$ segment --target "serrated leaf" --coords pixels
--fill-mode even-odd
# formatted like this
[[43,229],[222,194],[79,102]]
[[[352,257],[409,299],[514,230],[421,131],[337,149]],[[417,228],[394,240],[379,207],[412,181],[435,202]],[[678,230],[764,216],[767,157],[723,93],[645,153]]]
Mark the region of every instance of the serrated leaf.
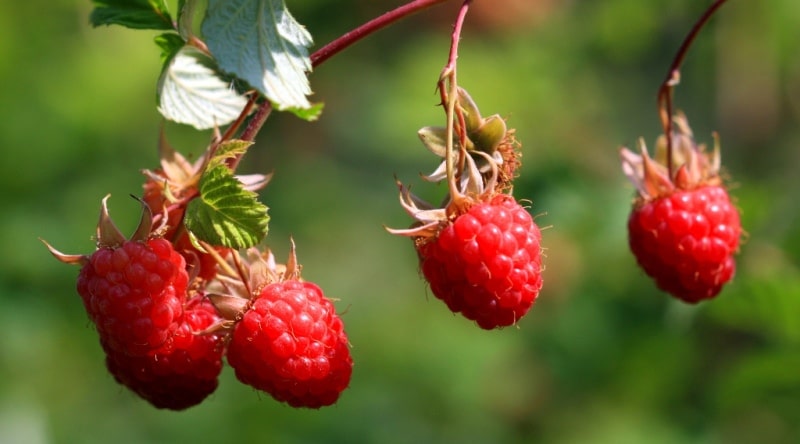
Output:
[[184,45],[173,57],[162,73],[158,83],[158,96],[159,110],[165,118],[180,123],[188,124],[198,129],[207,129],[227,124],[236,119],[246,105],[247,99],[236,91],[229,82],[225,81],[218,76],[212,59],[195,48]]
[[253,143],[253,142],[235,139],[220,143],[215,152],[214,157],[210,159],[208,168],[214,168],[218,166],[223,165],[226,160],[234,157],[244,155],[247,150]]
[[90,22],[93,26],[110,25],[115,24],[135,29],[149,29],[164,30],[173,29],[173,23],[164,0],[92,0],[95,6],[90,15]]
[[259,243],[267,234],[269,218],[266,206],[258,201],[257,194],[244,189],[242,184],[233,175],[230,169],[224,166],[217,166],[206,171],[200,181],[200,196],[188,204],[185,219],[185,225],[196,237],[213,245],[219,245],[237,249],[252,247]]
[[201,28],[205,41],[221,69],[245,81],[273,102],[276,109],[281,110],[292,108],[305,109],[312,107],[307,98],[311,91],[306,73],[310,71],[312,67],[307,48],[313,43],[309,32],[291,16],[283,0],[210,0],[204,21]]

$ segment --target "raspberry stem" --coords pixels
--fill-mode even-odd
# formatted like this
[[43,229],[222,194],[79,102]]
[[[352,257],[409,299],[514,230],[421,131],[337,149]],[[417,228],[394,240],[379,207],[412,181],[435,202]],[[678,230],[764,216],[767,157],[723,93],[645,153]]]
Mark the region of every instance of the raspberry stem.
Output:
[[472,0],[464,0],[456,18],[451,40],[451,45],[447,63],[443,69],[439,79],[438,88],[442,97],[443,104],[446,108],[446,153],[445,157],[448,186],[452,201],[456,202],[460,196],[456,183],[457,183],[453,162],[453,143],[455,118],[459,119],[459,138],[460,142],[459,165],[463,164],[465,154],[465,142],[466,136],[465,131],[465,120],[460,108],[455,106],[458,101],[457,66],[458,46],[463,24]]
[[667,165],[669,177],[673,179],[673,172],[672,149],[673,142],[672,131],[672,119],[673,111],[672,96],[674,87],[680,82],[680,68],[691,45],[694,41],[699,33],[713,15],[727,0],[717,0],[710,6],[709,6],[693,26],[689,33],[687,34],[677,52],[669,68],[665,79],[659,89],[657,99],[660,118],[666,139],[667,157]]
[[387,12],[378,17],[367,22],[351,31],[344,34],[313,53],[311,57],[312,66],[316,67],[334,55],[360,40],[368,35],[389,25],[394,22],[434,5],[447,1],[449,0],[414,0],[404,5]]
[[264,100],[264,102],[259,106],[250,122],[242,134],[241,139],[247,141],[253,141],[270,114],[272,110],[272,103],[268,100]]
[[[312,66],[316,67],[343,50],[367,36],[401,19],[432,6],[449,0],[413,0],[406,4],[389,11],[340,36],[313,53],[310,57]],[[270,100],[265,100],[259,107],[240,138],[247,141],[253,141],[271,112],[272,106]],[[252,109],[255,99],[251,100],[235,123],[240,124]],[[226,131],[226,137],[232,137],[231,131]],[[227,140],[222,137],[222,141]]]
[[229,126],[224,134],[219,138],[219,142],[231,139],[235,133],[241,126],[246,118],[250,113],[254,107],[257,101],[259,96],[254,92],[252,92],[250,97],[244,108],[240,114],[234,122]]

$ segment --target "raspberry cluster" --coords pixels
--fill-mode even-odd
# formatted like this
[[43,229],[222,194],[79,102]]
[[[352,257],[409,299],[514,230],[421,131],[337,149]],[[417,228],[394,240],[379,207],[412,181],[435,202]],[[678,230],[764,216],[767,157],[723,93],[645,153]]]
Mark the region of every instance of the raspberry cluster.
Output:
[[[161,169],[146,172],[140,224],[129,239],[121,234],[108,214],[107,198],[102,200],[96,250],[88,255],[66,255],[47,245],[59,261],[81,265],[76,289],[98,334],[107,368],[116,381],[157,408],[181,410],[197,405],[216,390],[225,358],[239,381],[289,406],[315,409],[335,404],[350,383],[354,363],[343,321],[320,287],[301,278],[293,241],[287,262],[279,265],[270,251],[251,248],[244,252],[192,238],[183,222],[188,202],[197,197],[202,165],[191,165],[175,152],[164,152]],[[427,180],[434,182],[447,181],[449,194],[440,207],[424,202],[399,183],[401,205],[416,220],[408,229],[388,229],[391,233],[410,237],[418,255],[420,271],[434,295],[451,310],[487,330],[516,325],[529,311],[543,287],[542,234],[533,217],[512,194],[512,183],[520,165],[517,140],[499,116],[481,117],[472,99],[461,89],[458,100],[467,136],[458,142],[462,164],[458,167],[442,128],[427,127],[419,133],[429,150],[446,158]],[[715,297],[733,276],[741,232],[739,215],[719,177],[719,146],[711,153],[695,143],[684,117],[678,115],[674,159],[663,155],[664,141],[660,140],[655,161],[642,144],[640,155],[622,148],[623,170],[638,189],[628,223],[629,245],[639,264],[661,289],[690,304]],[[246,182],[260,186],[267,182],[257,178]]]
[[[88,255],[66,255],[47,245],[53,255],[63,262],[81,265],[76,289],[96,330],[108,370],[116,381],[157,408],[183,410],[201,403],[216,389],[225,358],[240,382],[292,407],[317,409],[335,404],[350,383],[354,363],[343,321],[320,287],[301,278],[293,240],[288,260],[279,265],[269,250],[253,248],[267,235],[269,215],[255,192],[267,184],[269,175],[235,176],[236,166],[272,107],[272,100],[263,101],[239,140],[233,136],[259,100],[255,95],[224,135],[217,134],[198,161],[191,163],[161,140],[159,168],[145,171],[140,225],[129,239],[122,235],[111,220],[103,198],[95,251]],[[447,195],[435,206],[412,194],[407,186],[398,182],[401,205],[414,220],[409,228],[386,230],[411,239],[418,256],[419,268],[433,295],[449,308],[487,331],[517,325],[536,301],[543,286],[542,231],[513,193],[521,155],[515,132],[498,113],[484,118],[471,96],[456,83],[456,44],[469,1],[459,11],[448,64],[441,73],[438,88],[446,114],[446,126],[423,127],[418,134],[426,148],[441,159],[432,174],[422,176],[427,182],[446,183]],[[689,304],[716,297],[735,274],[735,260],[742,231],[739,217],[721,178],[718,139],[711,153],[696,143],[684,114],[672,115],[672,89],[679,79],[679,65],[690,42],[720,2],[715,3],[701,19],[680,50],[658,95],[664,131],[652,159],[642,141],[639,153],[621,148],[622,170],[637,189],[628,223],[629,247],[640,266],[661,290]]]
[[[130,239],[126,239],[112,223],[104,198],[97,230],[97,248],[91,255],[66,255],[47,245],[53,255],[63,262],[81,265],[76,286],[88,316],[96,328],[108,370],[117,382],[157,408],[183,410],[199,404],[216,390],[225,355],[241,382],[268,393],[275,399],[295,407],[319,408],[335,403],[349,384],[353,364],[343,323],[334,306],[317,285],[301,280],[293,246],[289,263],[278,266],[271,255],[251,254],[252,272],[247,260],[228,250],[212,254],[207,251],[178,250],[165,233],[182,236],[179,231],[153,227],[152,215],[145,203],[139,227]],[[187,259],[196,259],[200,253],[219,262],[206,273],[197,273],[197,266],[188,264]],[[246,274],[232,275],[228,272],[235,268]],[[217,268],[221,263],[226,272],[219,274]],[[226,256],[235,263],[225,263]]]
[[221,320],[215,309],[198,290],[191,288],[185,258],[174,249],[172,242],[153,232],[151,214],[145,205],[138,230],[131,239],[127,239],[117,230],[108,214],[106,199],[102,201],[100,221],[97,228],[97,249],[90,255],[66,255],[47,245],[55,257],[63,262],[81,265],[77,281],[77,289],[87,313],[96,328],[102,348],[105,352],[107,368],[116,381],[158,408],[181,410],[198,404],[215,391],[222,367],[223,337],[215,333],[200,334]]

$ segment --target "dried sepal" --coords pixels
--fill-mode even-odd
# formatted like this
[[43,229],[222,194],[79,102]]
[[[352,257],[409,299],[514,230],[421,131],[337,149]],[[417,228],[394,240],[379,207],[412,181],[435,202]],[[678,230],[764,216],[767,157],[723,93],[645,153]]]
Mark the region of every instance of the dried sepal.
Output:
[[477,152],[479,157],[489,158],[490,173],[486,180],[471,156],[467,157],[465,170],[466,174],[462,175],[455,192],[450,193],[449,197],[441,207],[437,207],[413,194],[408,187],[397,181],[401,205],[404,209],[415,221],[410,228],[402,229],[384,228],[391,234],[417,238],[426,238],[434,236],[439,232],[440,228],[450,220],[468,210],[471,205],[480,200],[484,200],[496,191],[497,187],[499,170],[488,154]]
[[[453,169],[453,179],[448,180],[447,127],[429,126],[419,129],[418,136],[427,149],[442,159],[431,174],[421,176],[425,181],[437,183],[447,180],[450,191],[440,206],[435,206],[419,198],[410,192],[409,188],[398,182],[399,196],[401,205],[414,221],[409,228],[402,229],[386,228],[392,234],[424,239],[437,235],[443,225],[469,209],[475,202],[487,200],[496,194],[509,191],[513,179],[520,164],[518,151],[519,145],[514,136],[514,130],[507,128],[504,118],[497,114],[483,118],[474,101],[464,89],[458,88],[457,106],[463,117],[464,128],[459,127],[463,122],[455,118],[454,139],[452,143],[452,158],[448,160]],[[467,135],[464,138],[455,135]]]
[[672,193],[677,189],[688,190],[707,185],[717,185],[722,182],[719,173],[721,164],[719,138],[714,132],[714,149],[709,154],[705,144],[696,144],[686,116],[678,111],[673,119],[675,129],[672,135],[672,164],[669,166],[667,143],[666,137],[662,134],[657,140],[654,157],[650,157],[643,139],[639,140],[639,155],[624,147],[620,149],[620,154],[623,172],[636,189],[640,200],[647,201]]
[[241,297],[225,294],[210,293],[206,296],[216,309],[222,318],[229,320],[234,320],[240,317],[247,308],[249,300]]
[[[113,248],[118,247],[128,240],[143,241],[153,237],[157,237],[160,233],[152,231],[152,215],[149,208],[143,201],[139,200],[142,205],[142,211],[139,223],[133,235],[129,239],[119,230],[109,213],[107,201],[110,197],[110,193],[102,198],[100,212],[97,225],[95,231],[95,236],[96,248]],[[89,260],[90,255],[72,254],[65,254],[55,248],[46,241],[42,239],[40,239],[52,255],[58,260],[63,263],[84,266]]]
[[405,229],[395,229],[386,227],[387,231],[392,234],[413,237],[424,236],[428,236],[438,231],[439,225],[447,220],[447,213],[445,208],[437,208],[412,193],[409,188],[403,185],[400,181],[396,181],[399,191],[401,205],[409,216],[413,218],[415,222],[411,228]]
[[192,163],[170,145],[162,128],[158,144],[159,168],[155,170],[145,169],[141,171],[154,185],[160,187],[160,191],[164,198],[165,202],[174,203],[184,196],[188,190],[196,189],[206,158],[201,158]]
[[215,279],[209,282],[206,289],[209,298],[223,317],[228,320],[236,322],[265,287],[271,284],[291,280],[302,280],[301,273],[302,268],[297,259],[295,242],[290,237],[290,251],[289,256],[285,264],[276,262],[273,252],[266,248],[262,251],[255,247],[249,248],[243,253],[236,252],[226,259],[216,256],[218,260],[224,261]]
[[285,265],[283,268],[283,272],[281,276],[281,280],[301,280],[301,271],[302,267],[299,263],[297,259],[296,250],[296,245],[293,238],[290,236],[290,251],[289,256]]
[[46,241],[40,238],[40,240],[54,257],[61,262],[67,264],[78,265],[82,266],[88,263],[90,257],[86,255],[68,254],[63,253],[56,249]]
[[111,195],[106,195],[101,201],[101,207],[99,219],[96,228],[95,240],[98,248],[105,247],[115,247],[123,244],[127,239],[117,227],[115,224],[108,211],[107,202]]
[[135,231],[131,237],[131,240],[144,240],[153,236],[157,236],[165,231],[166,227],[166,216],[160,227],[154,231],[153,228],[153,219],[152,212],[149,206],[142,200],[132,196],[135,199],[141,204],[142,209],[139,223]]
[[196,174],[201,169],[204,159],[199,159],[192,163],[188,161],[185,157],[174,149],[169,143],[162,128],[160,135],[158,147],[160,165],[166,177],[178,183],[185,184],[189,181],[197,179]]
[[626,176],[637,189],[641,198],[648,199],[653,199],[658,196],[672,192],[674,186],[669,177],[667,168],[663,165],[655,161],[650,157],[645,143],[643,139],[639,139],[639,155],[623,147],[620,151],[622,162],[623,172]]

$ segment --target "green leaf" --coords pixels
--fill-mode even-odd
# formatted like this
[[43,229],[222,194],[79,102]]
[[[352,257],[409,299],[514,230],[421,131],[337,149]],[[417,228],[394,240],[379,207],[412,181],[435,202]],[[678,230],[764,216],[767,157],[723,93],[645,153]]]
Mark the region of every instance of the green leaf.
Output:
[[311,91],[306,73],[312,68],[307,49],[313,42],[309,32],[291,16],[283,0],[210,0],[201,29],[206,43],[221,69],[247,82],[270,100],[278,110],[312,108],[307,98]]
[[293,114],[299,118],[310,122],[318,120],[319,116],[323,113],[322,112],[324,105],[323,101],[318,103],[314,103],[308,108],[300,108],[294,107],[286,108],[283,110]]
[[259,201],[256,193],[244,189],[242,183],[237,180],[230,169],[223,165],[218,165],[210,168],[204,173],[200,181],[200,196],[189,203],[186,210],[185,223],[188,230],[199,239],[214,245],[219,245],[237,249],[252,247],[259,243],[267,234],[269,218],[266,206]]
[[166,30],[173,29],[173,23],[164,0],[93,0],[95,7],[90,15],[90,22],[93,26],[110,25],[115,24],[135,29],[147,29]]
[[166,68],[168,64],[172,59],[185,44],[185,42],[180,35],[173,33],[165,33],[155,37],[154,40],[157,45],[161,48],[161,53],[162,69]]
[[[236,91],[229,82],[219,77],[213,59],[192,46],[183,46],[177,51],[164,68],[158,82],[158,103],[161,114],[169,120],[190,125],[201,130],[230,123],[238,117],[246,105],[247,99]],[[174,49],[175,40],[171,37],[169,42],[163,42],[162,50],[166,53]]]
[[220,143],[215,152],[213,157],[210,159],[208,168],[214,168],[221,165],[228,159],[244,155],[249,147],[254,143],[254,142],[235,139]]

